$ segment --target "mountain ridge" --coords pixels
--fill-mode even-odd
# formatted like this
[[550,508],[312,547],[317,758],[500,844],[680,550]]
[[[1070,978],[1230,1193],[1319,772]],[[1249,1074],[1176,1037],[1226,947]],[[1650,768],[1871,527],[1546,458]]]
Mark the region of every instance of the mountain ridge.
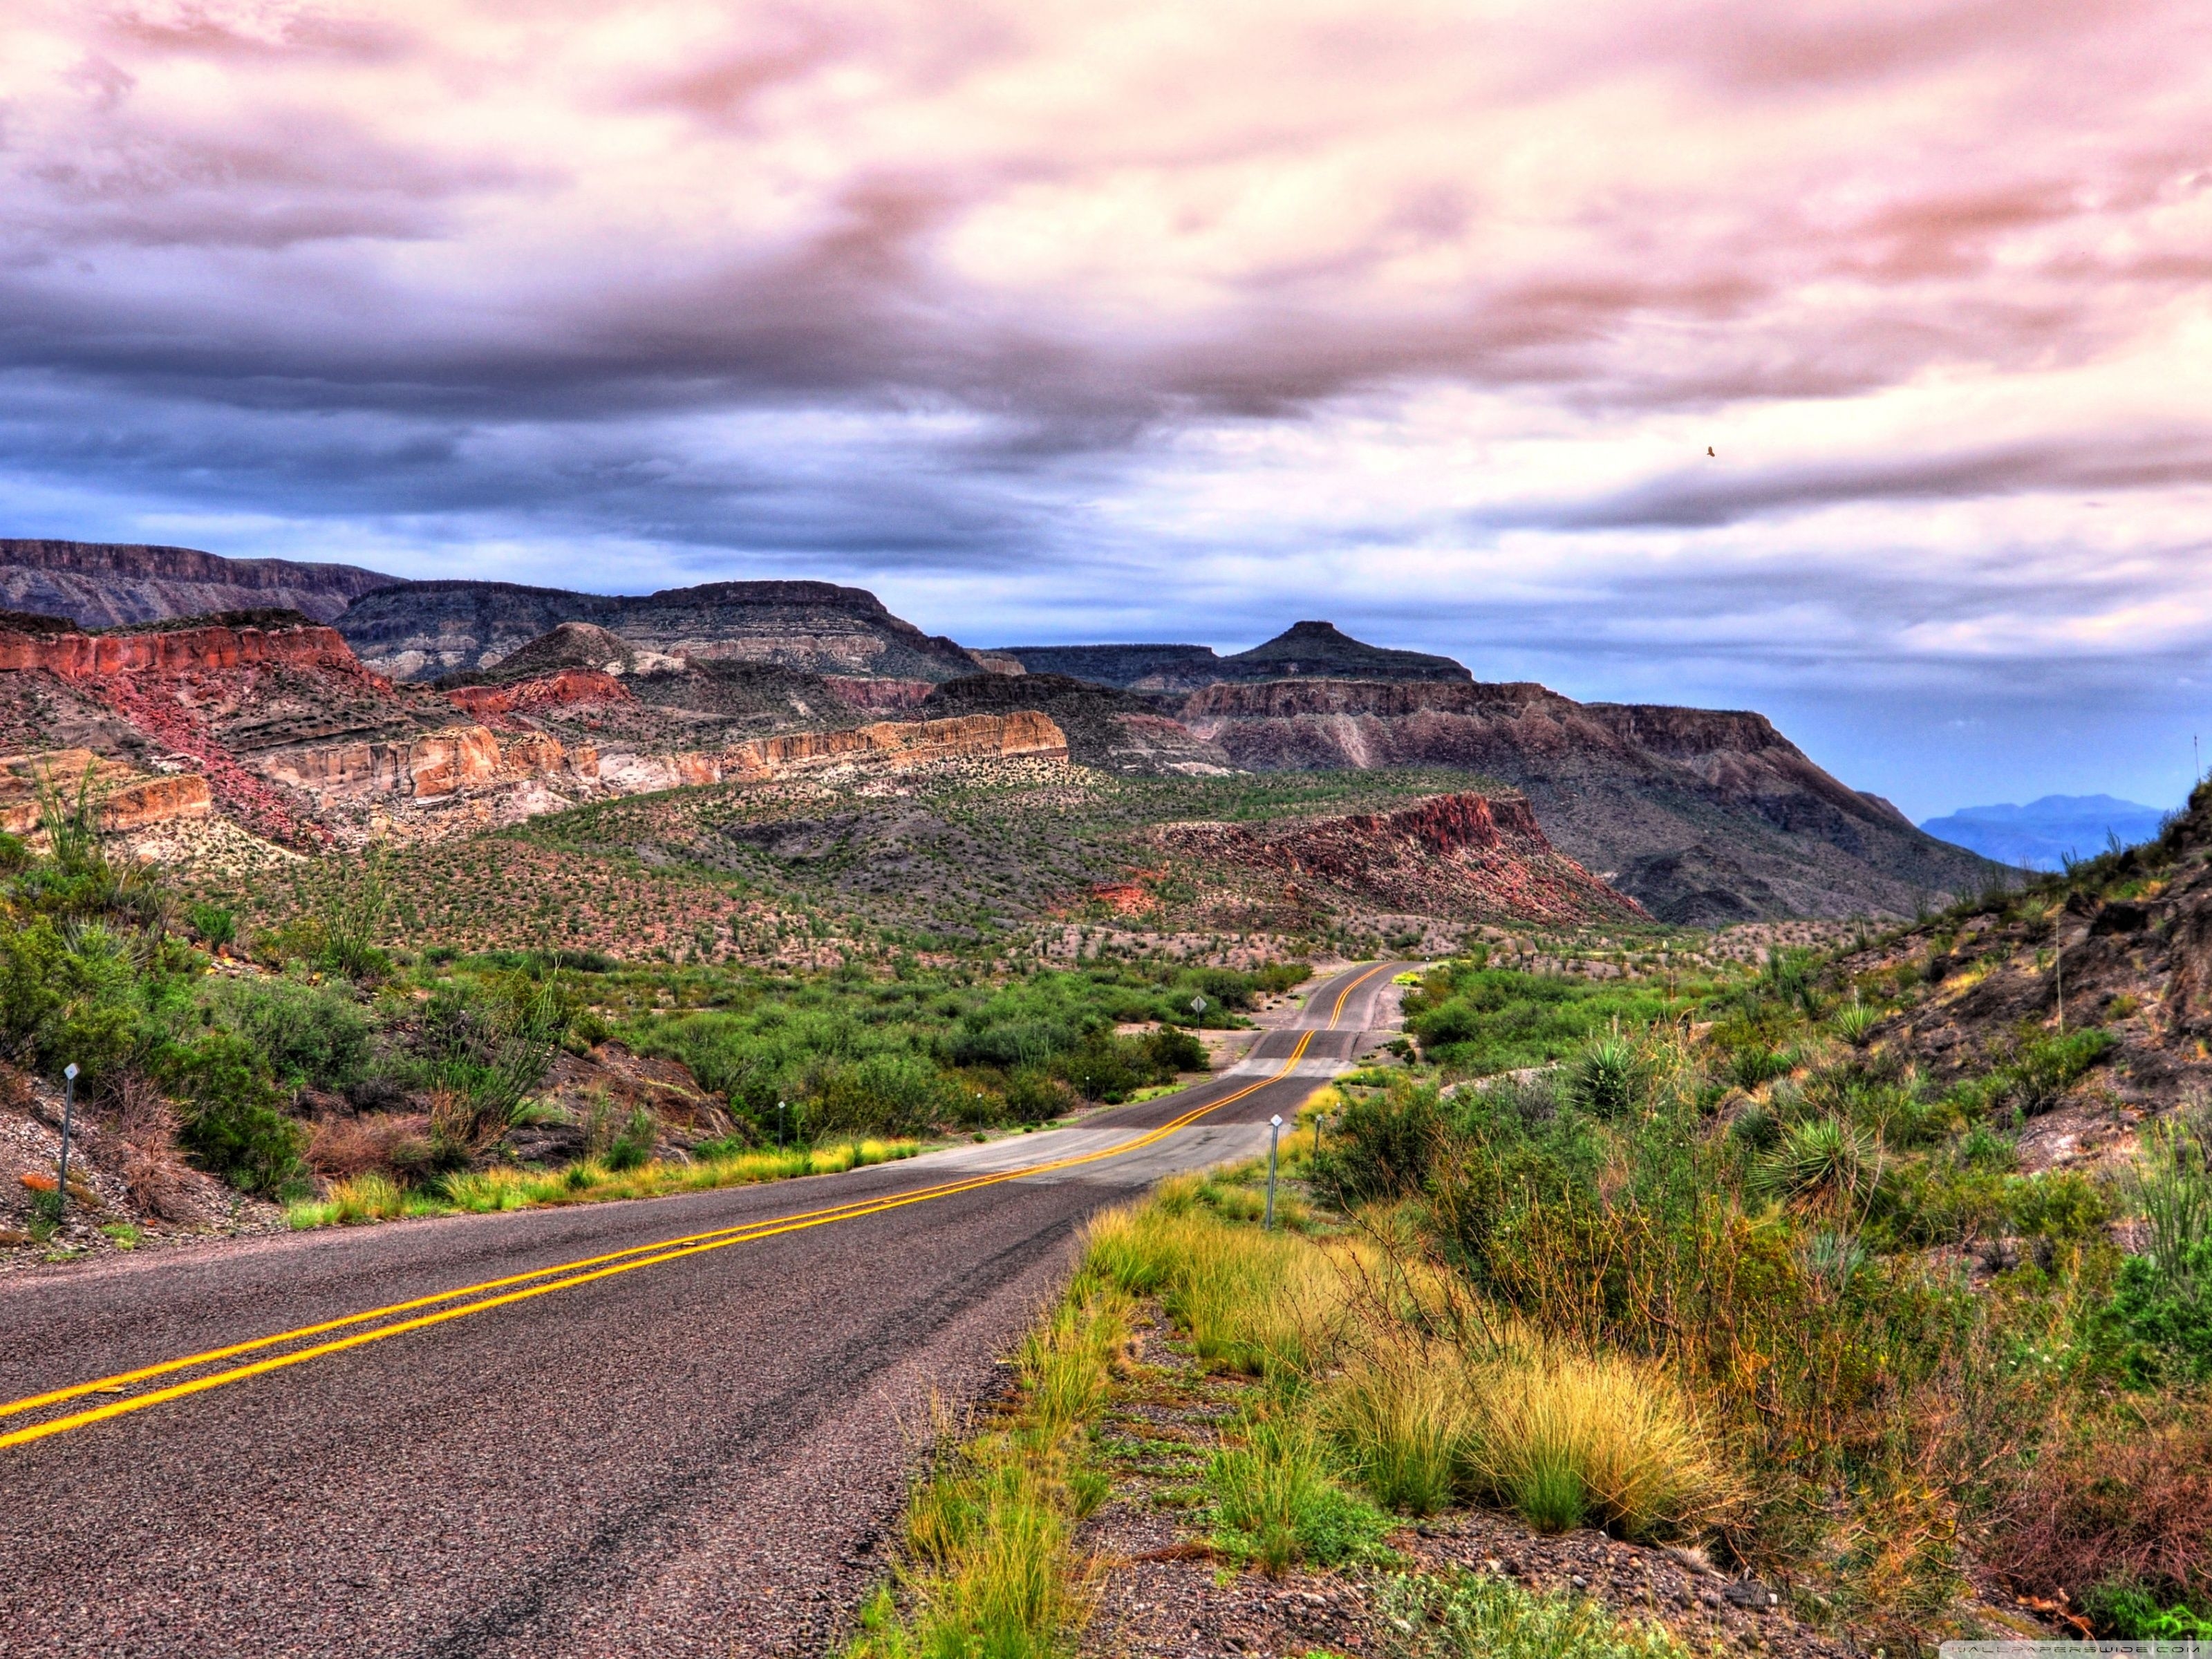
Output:
[[204,614],[271,607],[295,610],[314,621],[328,624],[356,599],[399,580],[355,566],[274,559],[234,559],[194,549],[158,544],[88,543],[47,538],[0,538],[0,607],[32,614],[55,616],[88,628],[160,623]]

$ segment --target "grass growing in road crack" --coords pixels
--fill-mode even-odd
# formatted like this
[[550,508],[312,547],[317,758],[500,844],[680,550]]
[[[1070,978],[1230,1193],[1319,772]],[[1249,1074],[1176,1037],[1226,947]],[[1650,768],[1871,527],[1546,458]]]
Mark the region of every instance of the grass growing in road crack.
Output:
[[289,1224],[295,1230],[382,1220],[407,1216],[489,1212],[667,1195],[830,1173],[909,1158],[921,1149],[918,1141],[871,1139],[782,1151],[741,1152],[690,1163],[653,1161],[622,1171],[590,1159],[553,1171],[501,1168],[447,1176],[430,1186],[407,1189],[376,1172],[334,1183],[325,1199],[297,1202],[288,1207]]

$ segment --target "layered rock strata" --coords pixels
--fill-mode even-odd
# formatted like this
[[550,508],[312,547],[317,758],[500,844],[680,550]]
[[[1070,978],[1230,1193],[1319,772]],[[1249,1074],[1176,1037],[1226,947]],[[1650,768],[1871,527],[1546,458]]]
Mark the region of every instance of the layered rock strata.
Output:
[[459,671],[487,671],[562,625],[579,623],[617,635],[632,647],[698,662],[711,659],[775,665],[814,674],[936,682],[978,672],[975,657],[951,640],[930,635],[890,613],[872,592],[818,581],[724,582],[638,596],[592,594],[493,582],[436,581],[403,584],[364,596],[337,623],[365,663],[398,679],[431,678]]
[[625,793],[713,783],[763,780],[797,771],[846,763],[897,769],[958,760],[1067,759],[1067,738],[1048,717],[1024,709],[1003,715],[978,714],[916,722],[879,722],[846,730],[799,732],[755,740],[715,753],[603,756],[600,774],[609,785]]
[[0,757],[0,829],[20,836],[40,829],[49,800],[67,811],[82,799],[93,808],[100,829],[112,832],[131,832],[177,821],[206,817],[212,810],[212,793],[206,778],[191,772],[148,775],[86,750],[74,749]]

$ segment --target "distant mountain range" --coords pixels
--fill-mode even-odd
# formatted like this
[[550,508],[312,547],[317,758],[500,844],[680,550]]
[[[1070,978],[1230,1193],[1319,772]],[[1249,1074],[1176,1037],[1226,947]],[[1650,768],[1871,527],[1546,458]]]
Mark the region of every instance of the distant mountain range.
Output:
[[[1835,780],[1755,713],[1575,702],[1539,685],[1483,684],[1452,658],[1366,644],[1315,619],[1233,655],[1194,644],[1020,647],[980,652],[899,619],[866,590],[811,581],[733,581],[630,597],[469,580],[405,582],[344,566],[228,559],[189,549],[0,540],[0,604],[99,629],[246,611],[226,623],[283,629],[270,606],[329,622],[336,635],[286,645],[292,655],[250,684],[193,668],[192,698],[225,697],[224,754],[318,743],[313,763],[341,736],[362,751],[339,770],[372,773],[392,744],[422,746],[458,713],[531,726],[528,756],[509,734],[478,769],[551,789],[596,753],[599,778],[702,773],[730,744],[875,719],[1017,720],[1027,710],[1054,721],[1073,762],[1127,775],[1412,769],[1493,780],[1522,790],[1552,842],[1663,921],[1707,926],[1785,915],[1911,915],[1924,901],[1978,890],[1994,872],[1963,840],[1923,834],[1889,804]],[[21,747],[66,738],[103,754],[131,747],[113,720],[132,686],[53,682],[41,671],[0,678],[0,738]],[[22,646],[24,663],[115,656],[120,648],[83,641],[69,648]],[[15,617],[6,626],[36,635],[40,624]]]
[[1932,836],[2007,865],[2044,870],[2059,870],[2068,857],[2087,858],[2106,850],[2111,837],[2126,846],[2156,836],[2166,811],[2104,794],[2085,796],[2048,795],[2022,805],[2006,804],[1966,807],[1923,822],[1919,828]]
[[210,613],[275,607],[293,610],[319,623],[330,623],[365,593],[397,584],[397,579],[356,567],[274,559],[238,560],[179,547],[0,538],[0,609],[62,617],[93,628],[155,623]]

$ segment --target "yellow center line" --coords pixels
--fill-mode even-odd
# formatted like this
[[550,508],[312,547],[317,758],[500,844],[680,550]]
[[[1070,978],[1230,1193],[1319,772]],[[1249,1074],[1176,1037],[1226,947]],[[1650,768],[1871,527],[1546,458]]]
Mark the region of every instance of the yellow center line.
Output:
[[[267,1348],[471,1297],[477,1299],[368,1329],[1,1434],[0,1449],[21,1444],[391,1337],[619,1274],[744,1243],[840,1222],[1098,1161],[1143,1149],[1287,1076],[1305,1054],[1317,1027],[1305,1030],[1279,1071],[1129,1140],[1100,1150],[924,1188],[673,1238],[464,1286],[163,1362],[0,1405],[2,1417],[208,1364]],[[1330,1023],[1340,1018],[1351,993],[1383,968],[1378,965],[1347,984],[1336,1000]]]

